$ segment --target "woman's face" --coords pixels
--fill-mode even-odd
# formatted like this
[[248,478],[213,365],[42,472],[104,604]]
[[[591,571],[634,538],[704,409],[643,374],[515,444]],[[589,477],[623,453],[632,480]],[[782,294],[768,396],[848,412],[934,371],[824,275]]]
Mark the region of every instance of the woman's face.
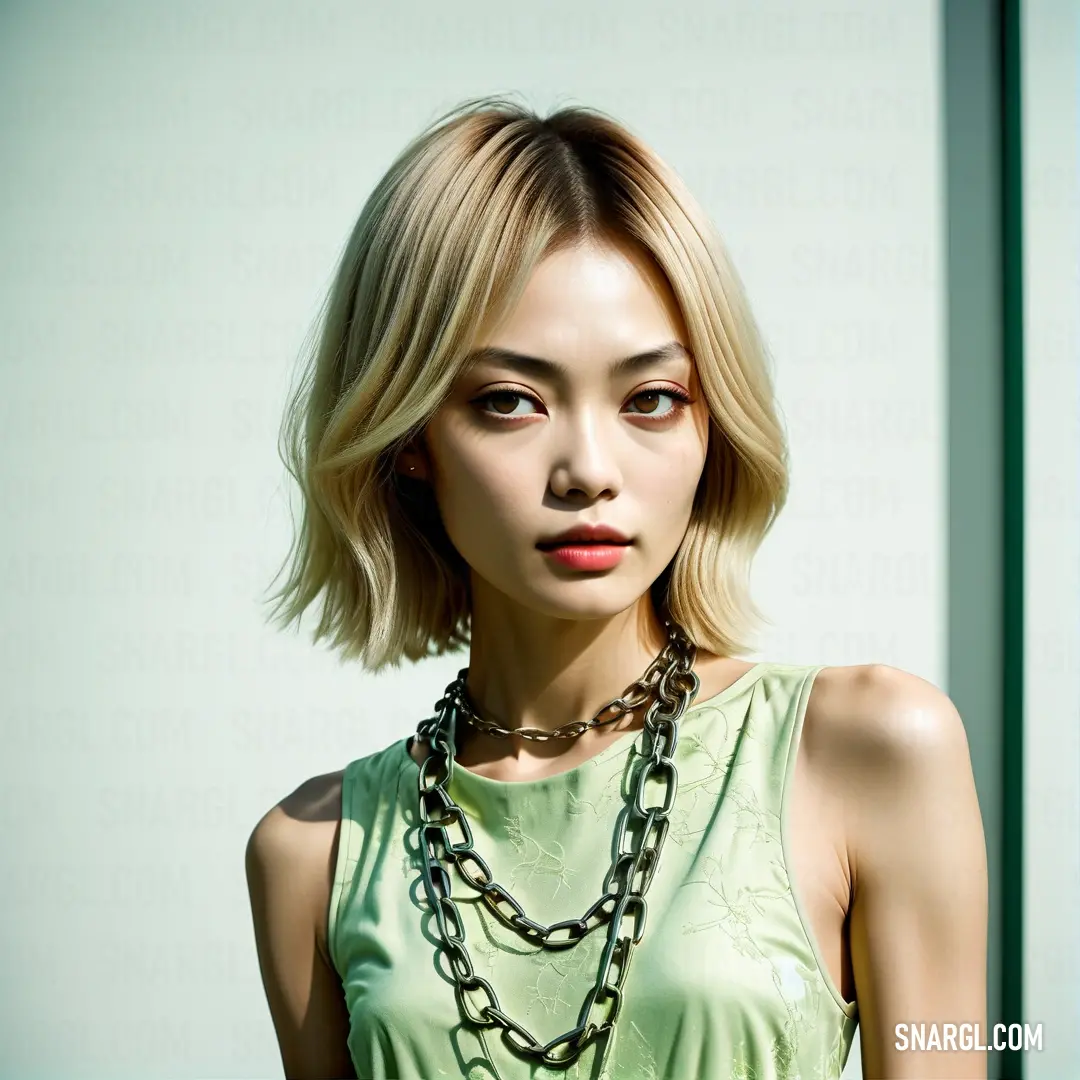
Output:
[[[600,618],[624,611],[644,595],[675,554],[687,528],[708,445],[709,414],[701,395],[683,321],[667,281],[649,258],[628,246],[579,246],[555,252],[539,265],[511,316],[477,343],[476,359],[424,430],[426,454],[406,459],[432,484],[447,534],[471,568],[474,601],[510,602],[556,618]],[[631,542],[613,554],[614,565],[570,553],[548,554],[537,545],[575,526],[600,524],[615,528]],[[642,358],[631,365],[615,366],[633,356]]]

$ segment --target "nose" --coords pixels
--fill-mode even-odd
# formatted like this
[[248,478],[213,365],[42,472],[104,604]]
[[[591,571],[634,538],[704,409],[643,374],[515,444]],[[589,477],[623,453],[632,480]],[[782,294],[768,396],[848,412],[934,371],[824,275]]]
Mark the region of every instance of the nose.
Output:
[[615,433],[606,431],[594,414],[585,410],[573,417],[567,417],[556,438],[556,447],[550,482],[552,492],[560,498],[567,498],[577,494],[593,499],[603,496],[614,497],[622,487],[622,473],[617,459]]

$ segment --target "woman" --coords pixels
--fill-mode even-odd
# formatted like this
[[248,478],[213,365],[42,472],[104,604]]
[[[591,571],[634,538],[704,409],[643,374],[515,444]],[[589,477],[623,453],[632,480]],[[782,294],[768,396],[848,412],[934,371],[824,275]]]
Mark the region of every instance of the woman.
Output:
[[675,175],[636,137],[597,112],[567,108],[544,120],[510,102],[479,100],[439,120],[397,159],[363,209],[332,290],[319,349],[288,413],[289,464],[306,497],[290,578],[280,596],[287,623],[324,593],[317,633],[372,670],[469,645],[468,664],[431,713],[417,700],[417,734],[299,786],[254,827],[246,861],[260,965],[287,1077],[839,1077],[859,1022],[865,1077],[985,1077],[983,1053],[897,1050],[896,1024],[985,1023],[986,866],[983,836],[963,726],[949,698],[920,678],[883,665],[840,668],[738,660],[757,615],[747,590],[749,563],[787,495],[786,453],[762,346],[736,277],[705,217]]

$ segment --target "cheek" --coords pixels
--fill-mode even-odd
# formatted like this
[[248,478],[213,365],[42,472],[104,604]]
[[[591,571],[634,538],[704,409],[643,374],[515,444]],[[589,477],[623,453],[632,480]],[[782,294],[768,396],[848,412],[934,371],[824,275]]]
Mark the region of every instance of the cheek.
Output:
[[513,524],[522,520],[522,509],[528,487],[520,473],[504,455],[478,455],[474,461],[466,455],[444,465],[439,480],[439,500],[448,532],[472,538],[508,531]]
[[652,467],[638,475],[636,483],[644,501],[650,505],[678,510],[691,508],[704,466],[704,456],[698,447],[692,447],[682,454],[674,454],[657,460]]

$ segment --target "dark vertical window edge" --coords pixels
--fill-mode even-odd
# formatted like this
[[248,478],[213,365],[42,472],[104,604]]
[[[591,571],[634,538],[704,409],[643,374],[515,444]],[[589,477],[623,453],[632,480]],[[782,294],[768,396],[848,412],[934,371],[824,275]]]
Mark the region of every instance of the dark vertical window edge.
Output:
[[[1002,781],[1002,909],[1001,1018],[1005,1024],[1023,1023],[1023,914],[1024,856],[1023,711],[1025,631],[1024,614],[1024,457],[1022,135],[1021,78],[1021,0],[1000,0],[1000,66],[1002,297],[1002,563],[1004,575],[1002,595],[1003,662],[1001,671],[1003,712]],[[1018,1050],[1001,1053],[1002,1077],[1023,1077],[1023,1052]]]
[[[1024,855],[1023,712],[1025,636],[1024,617],[1024,443],[1021,100],[1021,8],[1019,0],[942,0],[947,346],[947,687],[965,722],[986,836],[990,904],[987,946],[987,1044],[992,1043],[993,1025],[1024,1022]],[[988,1076],[1000,1080],[1023,1080],[1023,1052],[988,1051]]]

